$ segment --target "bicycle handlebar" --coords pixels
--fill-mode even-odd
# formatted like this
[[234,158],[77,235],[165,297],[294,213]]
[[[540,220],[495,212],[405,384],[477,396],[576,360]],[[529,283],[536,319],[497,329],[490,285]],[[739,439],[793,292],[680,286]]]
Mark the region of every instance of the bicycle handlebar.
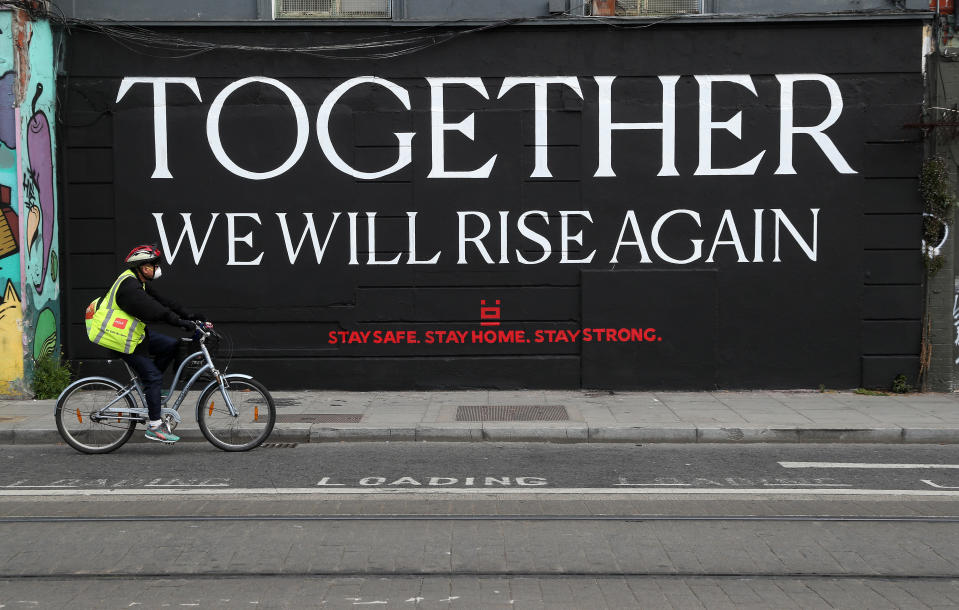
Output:
[[213,328],[213,324],[210,322],[203,322],[194,320],[195,328],[193,338],[193,340],[199,340],[202,344],[211,335],[219,339],[221,336]]

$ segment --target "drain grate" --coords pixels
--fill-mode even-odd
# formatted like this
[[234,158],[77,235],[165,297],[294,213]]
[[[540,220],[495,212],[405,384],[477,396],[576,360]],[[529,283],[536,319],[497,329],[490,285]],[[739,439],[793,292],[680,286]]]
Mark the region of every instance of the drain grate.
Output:
[[479,422],[502,421],[559,421],[568,420],[568,415],[564,406],[554,405],[523,405],[519,406],[501,405],[493,405],[489,406],[458,406],[456,414],[456,421]]
[[299,443],[293,442],[277,442],[273,443],[261,443],[260,448],[272,449],[273,448],[296,448]]
[[276,423],[307,423],[311,424],[320,423],[359,423],[362,418],[362,414],[277,414],[276,419]]

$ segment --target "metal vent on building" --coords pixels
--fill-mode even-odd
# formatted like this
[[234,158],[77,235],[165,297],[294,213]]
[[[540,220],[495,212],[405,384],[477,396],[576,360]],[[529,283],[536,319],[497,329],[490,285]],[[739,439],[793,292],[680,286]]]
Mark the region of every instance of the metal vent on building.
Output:
[[456,413],[456,421],[477,422],[508,421],[563,421],[569,418],[564,406],[552,405],[527,405],[519,406],[497,405],[489,406],[458,406]]
[[595,16],[659,16],[697,14],[703,14],[703,0],[593,0],[591,14]]
[[370,18],[387,19],[391,17],[391,0],[275,0],[275,18],[328,19],[357,19]]

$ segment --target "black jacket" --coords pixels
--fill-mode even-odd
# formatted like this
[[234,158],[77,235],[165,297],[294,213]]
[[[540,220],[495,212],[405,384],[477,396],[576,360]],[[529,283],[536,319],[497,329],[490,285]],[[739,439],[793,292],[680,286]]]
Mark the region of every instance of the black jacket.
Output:
[[177,325],[180,319],[190,319],[194,317],[177,302],[163,297],[153,290],[151,284],[147,282],[144,290],[140,281],[135,277],[128,277],[119,286],[116,295],[116,302],[119,308],[144,322],[165,322],[172,325]]

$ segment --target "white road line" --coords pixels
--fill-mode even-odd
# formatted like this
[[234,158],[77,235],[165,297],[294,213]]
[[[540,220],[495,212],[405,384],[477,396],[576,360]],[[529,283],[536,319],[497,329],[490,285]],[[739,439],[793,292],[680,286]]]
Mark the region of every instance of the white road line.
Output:
[[923,479],[921,482],[938,489],[959,489],[959,486],[951,486],[939,485],[930,480]]
[[785,468],[815,468],[826,469],[835,468],[858,469],[959,469],[959,464],[919,464],[897,463],[863,463],[841,462],[778,462],[779,465]]
[[228,483],[218,483],[216,484],[183,484],[179,485],[175,484],[145,484],[145,487],[154,488],[198,488],[221,487],[228,487]]
[[44,488],[56,489],[71,488],[75,488],[75,485],[27,485],[13,484],[11,485],[0,486],[0,487],[5,488],[19,489],[21,488],[25,489]]
[[729,488],[637,488],[633,487],[589,488],[502,488],[481,489],[451,488],[420,489],[386,488],[326,488],[307,487],[301,488],[179,488],[55,489],[0,489],[0,497],[13,496],[144,496],[237,495],[241,496],[258,495],[290,496],[373,495],[467,495],[628,495],[684,494],[699,495],[798,495],[911,496],[936,496],[959,497],[959,489],[899,489],[887,490],[881,489],[815,488],[811,489]]
[[691,487],[691,483],[627,483],[621,482],[621,483],[614,484],[618,486],[629,487]]
[[830,488],[852,487],[852,484],[826,484],[804,483],[765,483],[762,485],[773,487],[777,486],[788,487],[807,487]]

